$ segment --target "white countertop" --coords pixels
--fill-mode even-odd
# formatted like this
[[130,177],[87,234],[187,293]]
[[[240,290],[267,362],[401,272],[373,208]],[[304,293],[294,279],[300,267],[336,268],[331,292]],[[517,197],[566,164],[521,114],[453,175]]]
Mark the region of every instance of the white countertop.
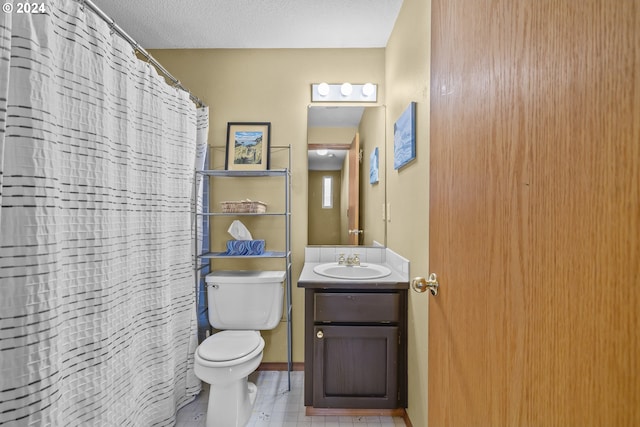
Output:
[[305,285],[316,284],[314,285],[322,284],[333,285],[332,287],[349,285],[350,287],[355,285],[370,286],[376,287],[380,285],[387,287],[390,285],[404,284],[404,287],[408,286],[408,279],[407,275],[397,271],[390,265],[385,263],[375,263],[384,266],[391,270],[391,274],[382,278],[372,279],[338,279],[325,276],[315,273],[313,269],[315,266],[325,264],[321,262],[305,262],[303,269],[299,277],[298,282],[298,287],[311,287]]

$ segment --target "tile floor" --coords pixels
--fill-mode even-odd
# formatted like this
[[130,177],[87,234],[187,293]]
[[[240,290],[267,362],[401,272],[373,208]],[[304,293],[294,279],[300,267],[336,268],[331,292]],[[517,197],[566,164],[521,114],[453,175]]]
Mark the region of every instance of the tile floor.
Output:
[[[303,402],[303,372],[296,371],[291,373],[291,392],[287,391],[287,372],[273,371],[257,371],[250,376],[250,380],[258,386],[258,394],[251,418],[247,427],[387,427],[406,426],[401,417],[372,417],[356,416],[352,417],[336,416],[305,416],[305,408]],[[195,401],[184,407],[178,413],[176,427],[205,427],[205,415],[207,407],[208,391],[208,385],[203,384],[203,390]]]

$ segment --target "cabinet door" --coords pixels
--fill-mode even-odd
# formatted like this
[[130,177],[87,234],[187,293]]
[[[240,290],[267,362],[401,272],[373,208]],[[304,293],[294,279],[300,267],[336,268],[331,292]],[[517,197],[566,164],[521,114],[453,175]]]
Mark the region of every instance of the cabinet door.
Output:
[[351,326],[317,325],[314,330],[313,391],[313,406],[331,408],[398,408],[397,374],[398,370],[398,326]]

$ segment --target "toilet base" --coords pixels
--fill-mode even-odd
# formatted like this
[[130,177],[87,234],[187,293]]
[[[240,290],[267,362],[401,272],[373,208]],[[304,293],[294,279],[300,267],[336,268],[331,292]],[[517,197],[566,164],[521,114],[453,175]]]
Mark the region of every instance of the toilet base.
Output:
[[253,406],[255,402],[257,394],[257,389],[256,385],[248,381],[247,376],[239,380],[225,384],[212,384],[210,388],[208,407],[206,417],[206,427],[245,427],[251,417]]

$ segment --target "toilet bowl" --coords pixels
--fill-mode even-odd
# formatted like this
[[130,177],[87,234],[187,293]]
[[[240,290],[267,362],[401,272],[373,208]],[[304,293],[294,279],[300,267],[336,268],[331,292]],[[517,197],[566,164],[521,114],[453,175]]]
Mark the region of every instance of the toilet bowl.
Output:
[[258,387],[248,381],[248,375],[257,369],[262,360],[265,343],[259,331],[273,329],[280,323],[283,309],[283,283],[286,273],[282,271],[215,271],[206,276],[209,323],[220,331],[205,339],[197,348],[194,355],[194,374],[203,381],[210,384],[209,399],[206,420],[206,427],[245,427],[250,418]]
[[207,413],[206,427],[244,427],[250,418],[258,387],[248,381],[248,375],[255,371],[259,365],[263,356],[264,340],[257,331],[221,331],[208,338],[196,349],[194,367],[196,376],[205,382],[210,384],[209,399]]

